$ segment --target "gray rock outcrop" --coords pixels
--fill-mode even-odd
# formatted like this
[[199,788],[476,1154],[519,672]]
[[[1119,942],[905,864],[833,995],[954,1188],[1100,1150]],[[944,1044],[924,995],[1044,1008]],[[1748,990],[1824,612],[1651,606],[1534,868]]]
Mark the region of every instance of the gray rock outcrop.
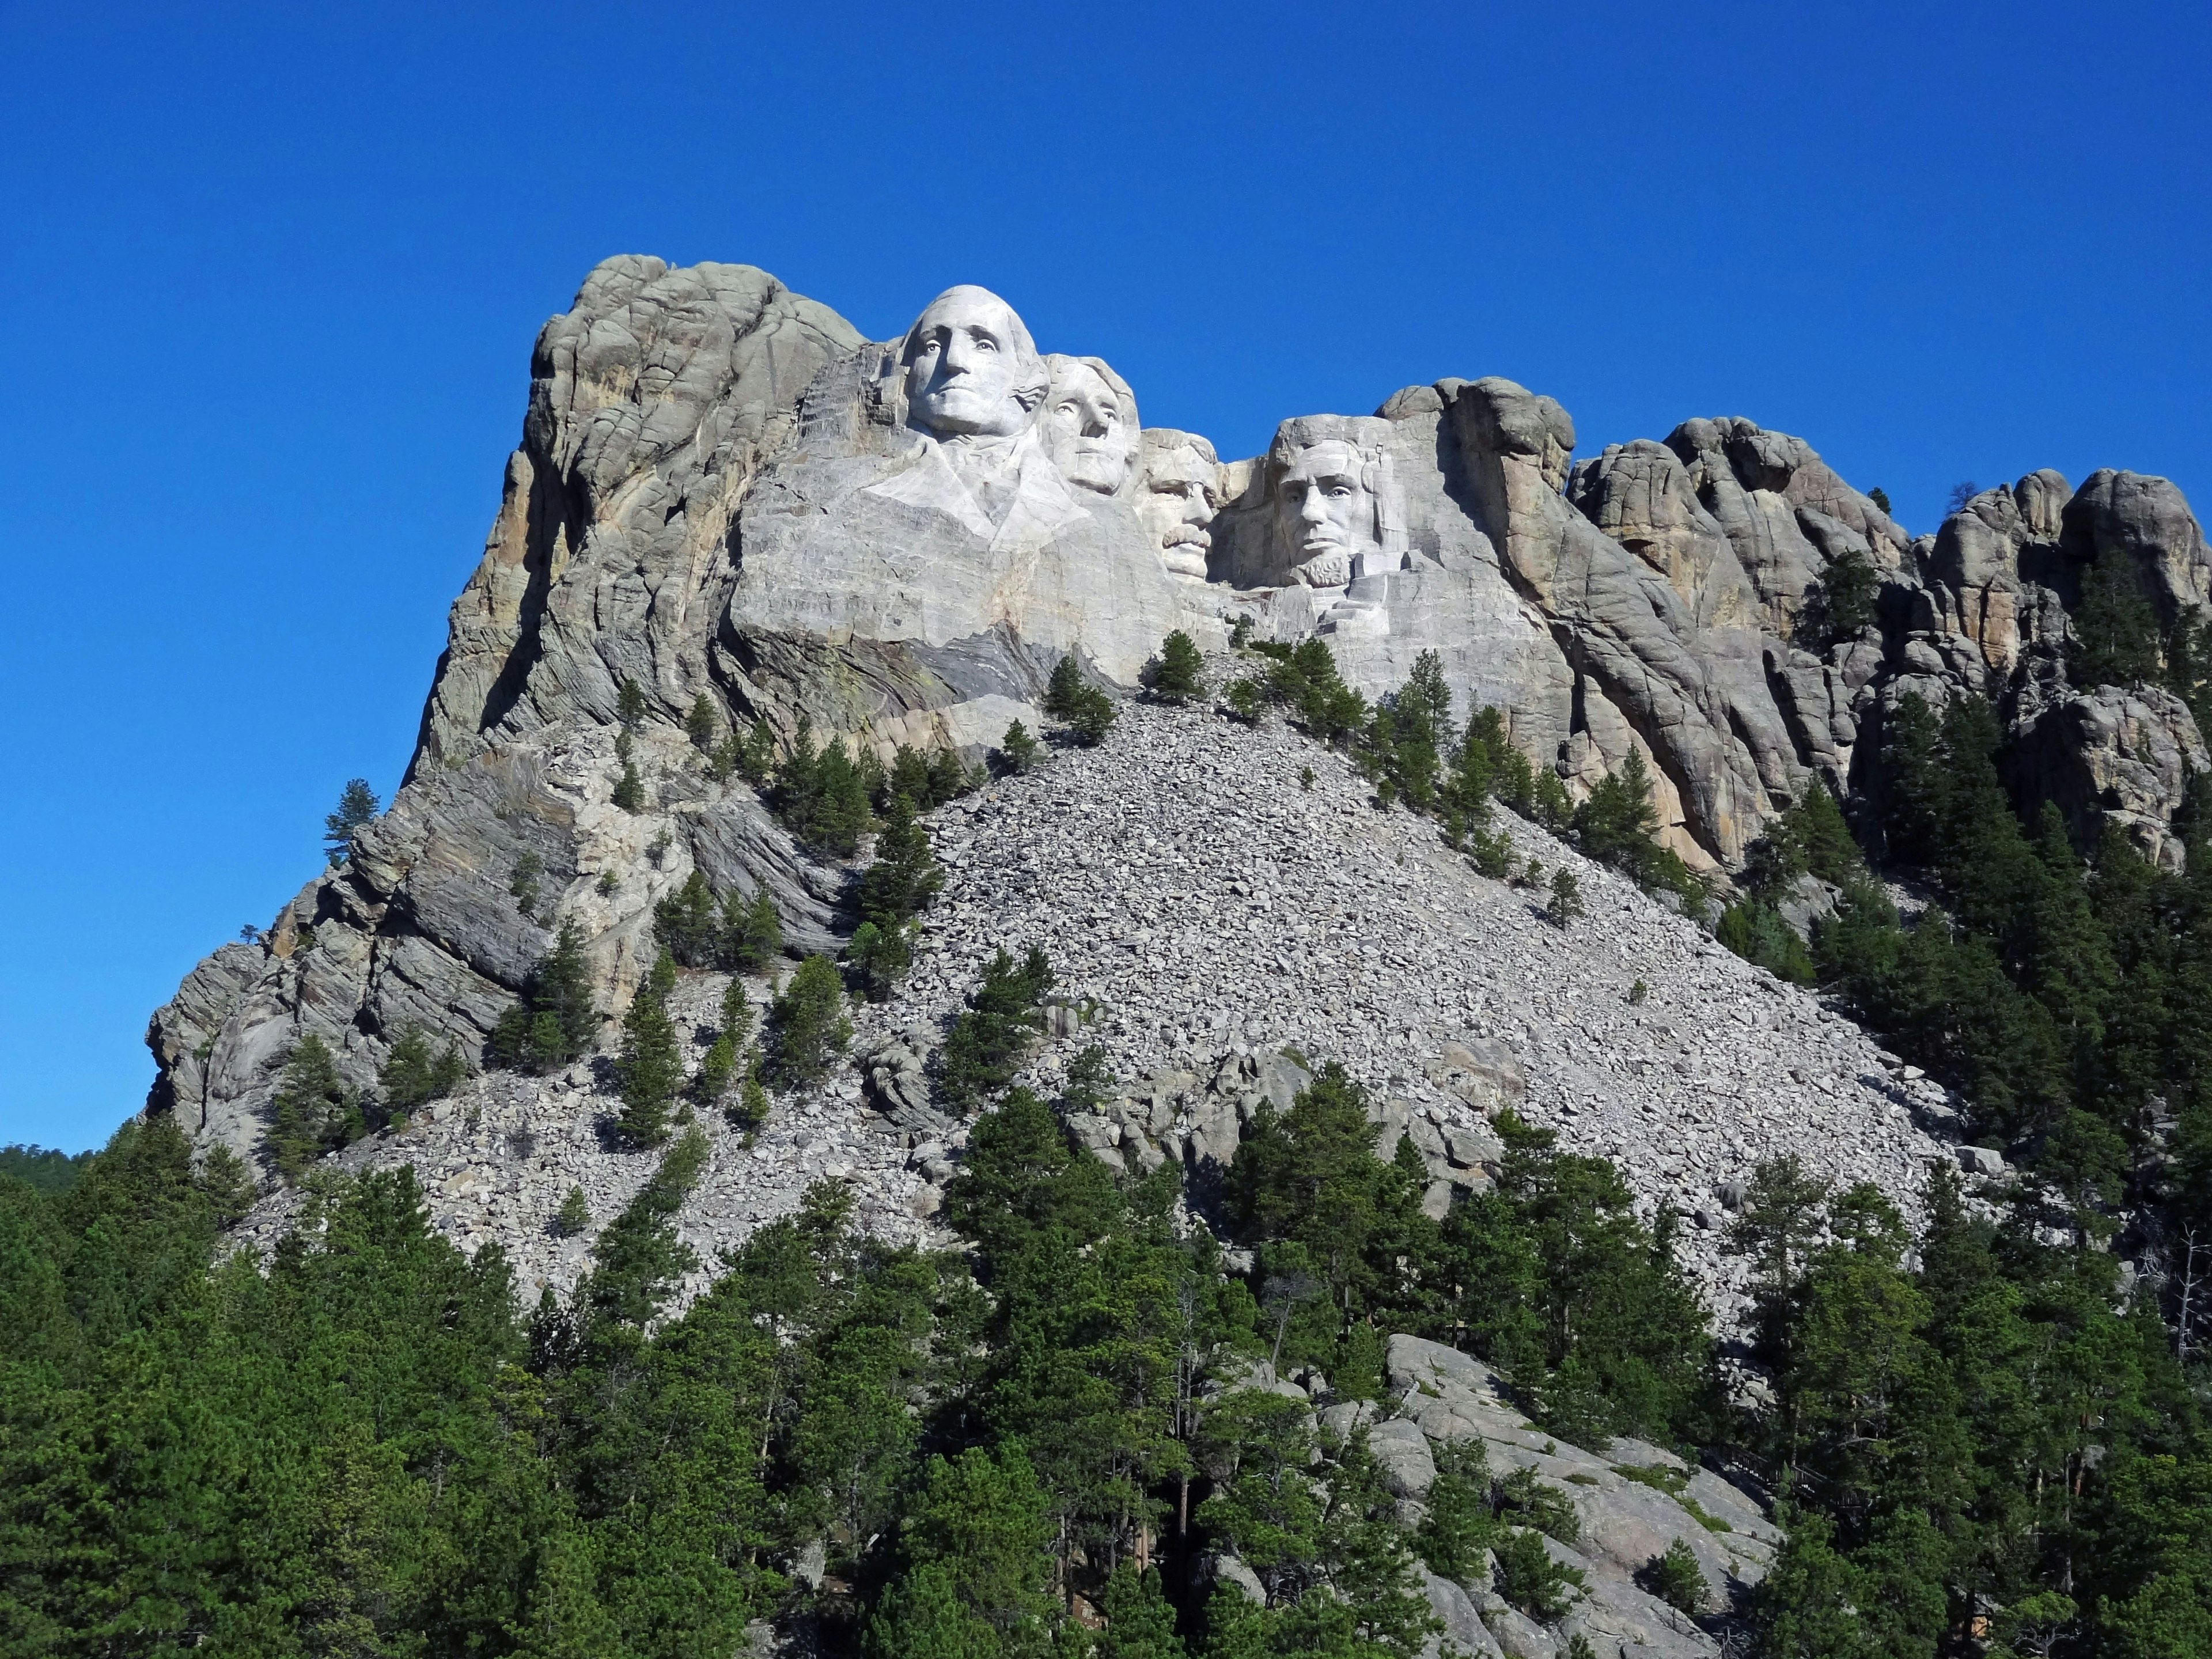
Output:
[[[311,881],[252,945],[226,945],[198,967],[149,1026],[160,1073],[149,1103],[179,1113],[204,1142],[254,1149],[283,1055],[311,1032],[329,1042],[349,1085],[368,1089],[397,1036],[412,1027],[481,1064],[483,1040],[563,924],[583,936],[602,1012],[617,1015],[653,953],[652,907],[697,870],[719,894],[769,894],[793,951],[831,947],[849,930],[848,870],[806,856],[747,786],[718,781],[680,727],[699,699],[723,728],[759,722],[787,743],[803,724],[886,757],[900,744],[981,756],[1016,718],[1034,725],[1041,688],[1064,653],[1099,684],[1127,691],[1170,629],[1217,647],[1240,617],[1264,640],[1325,639],[1349,681],[1378,698],[1435,650],[1462,712],[1494,705],[1523,752],[1579,793],[1636,750],[1649,758],[1664,832],[1693,867],[1729,871],[1776,812],[1812,787],[1867,782],[1882,714],[1905,693],[1991,697],[2011,738],[2004,763],[2023,797],[2057,800],[2079,834],[2101,814],[2170,866],[2182,783],[2205,755],[2187,705],[2160,686],[2081,687],[2069,678],[2082,568],[2124,558],[2166,625],[2212,593],[2212,560],[2185,501],[2166,480],[2105,471],[2071,492],[2050,471],[1984,495],[1916,542],[1801,441],[1740,419],[1702,420],[1575,464],[1575,423],[1555,401],[1504,380],[1446,379],[1393,394],[1374,416],[1297,416],[1263,457],[1221,465],[1194,435],[1133,434],[1137,395],[1099,359],[1040,352],[1011,307],[980,289],[949,289],[900,340],[876,343],[754,268],[623,257],[603,263],[538,339],[524,428],[481,564],[458,600],[405,783],[348,863]],[[1085,1134],[1124,1160],[1232,1153],[1249,1079],[1208,1078],[1196,1111],[1125,1102]],[[1845,561],[1865,560],[1881,583],[1876,622],[1849,639],[1806,630],[1808,597]],[[633,741],[643,805],[615,807],[615,724],[626,682],[645,700]],[[1418,1112],[1409,1118],[1441,1190],[1478,1171]],[[896,1102],[915,1093],[890,1055],[868,1088]]]

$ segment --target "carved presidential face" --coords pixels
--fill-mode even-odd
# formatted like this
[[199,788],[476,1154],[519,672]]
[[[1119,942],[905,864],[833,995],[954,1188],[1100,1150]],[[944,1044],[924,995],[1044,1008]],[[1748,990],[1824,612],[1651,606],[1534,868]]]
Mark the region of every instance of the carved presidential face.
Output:
[[1133,503],[1135,513],[1170,574],[1204,580],[1207,573],[1207,556],[1212,543],[1210,524],[1219,506],[1220,470],[1210,452],[1195,441],[1187,439],[1158,445],[1147,442],[1142,479]]
[[1339,440],[1326,440],[1295,451],[1278,483],[1276,503],[1284,539],[1310,586],[1333,586],[1350,580],[1353,556],[1376,550],[1375,503],[1364,480],[1361,453],[1353,444]]
[[1048,452],[1067,482],[1108,496],[1118,493],[1131,474],[1138,434],[1128,398],[1091,364],[1079,358],[1048,357],[1054,373],[1040,429]]
[[981,288],[965,286],[951,289],[933,301],[909,331],[902,354],[908,424],[941,437],[959,434],[1013,436],[1029,429],[1046,384],[1043,368],[1024,325],[1005,301]]

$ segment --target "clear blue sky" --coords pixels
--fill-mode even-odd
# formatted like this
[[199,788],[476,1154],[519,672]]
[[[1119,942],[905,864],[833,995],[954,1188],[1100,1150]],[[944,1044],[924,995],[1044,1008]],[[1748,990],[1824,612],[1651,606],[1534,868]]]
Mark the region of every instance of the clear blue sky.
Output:
[[0,3],[0,268],[13,325],[0,422],[0,542],[9,591],[0,683],[15,759],[0,793],[0,1139],[96,1145],[143,1098],[145,1019],[201,954],[271,914],[317,869],[319,818],[356,773],[388,795],[406,763],[449,603],[475,562],[523,411],[531,339],[597,259],[618,251],[757,264],[881,337],[951,282],[989,284],[1020,308],[1043,348],[1104,356],[1135,386],[1145,416],[1252,453],[1287,414],[1368,410],[1403,383],[1501,373],[1561,398],[1589,452],[1698,416],[1741,414],[1808,438],[1856,484],[1885,486],[1910,527],[1930,529],[1954,482],[2116,465],[2161,473],[2212,499],[2208,191],[2212,14],[2204,5],[1209,6],[30,6]]

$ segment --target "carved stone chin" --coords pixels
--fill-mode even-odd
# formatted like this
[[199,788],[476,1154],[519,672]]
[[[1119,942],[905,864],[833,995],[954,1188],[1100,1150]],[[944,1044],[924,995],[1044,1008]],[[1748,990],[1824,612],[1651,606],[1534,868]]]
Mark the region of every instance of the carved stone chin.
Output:
[[1145,431],[1139,482],[1133,502],[1137,516],[1170,575],[1204,581],[1207,575],[1212,522],[1223,500],[1223,470],[1210,443],[1201,436],[1173,429],[1161,428]]
[[1052,354],[1043,359],[1052,376],[1039,428],[1048,453],[1069,483],[1106,496],[1124,494],[1133,475],[1142,439],[1134,397],[1126,382],[1101,360]]

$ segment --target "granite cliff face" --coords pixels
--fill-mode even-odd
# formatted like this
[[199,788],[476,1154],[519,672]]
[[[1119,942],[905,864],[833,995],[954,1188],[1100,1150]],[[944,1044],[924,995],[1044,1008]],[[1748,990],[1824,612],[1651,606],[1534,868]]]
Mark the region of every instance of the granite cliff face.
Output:
[[[620,1010],[653,955],[653,904],[699,870],[719,892],[769,893],[792,949],[829,948],[848,930],[848,871],[808,858],[745,784],[714,781],[680,727],[702,695],[725,722],[977,755],[1035,706],[1063,653],[1106,688],[1126,690],[1171,629],[1217,649],[1240,617],[1262,639],[1324,638],[1352,684],[1382,696],[1433,649],[1462,704],[1499,707],[1518,745],[1578,794],[1635,750],[1650,759],[1670,839],[1692,865],[1725,873],[1778,811],[1818,783],[1869,785],[1881,720],[1903,696],[1990,697],[2012,736],[2006,764],[2023,793],[2054,799],[2080,824],[2100,811],[2165,860],[2179,858],[2170,822],[2205,746],[2185,704],[2156,686],[2079,684],[2073,645],[2087,571],[2123,572],[2166,627],[2212,595],[2212,557],[2185,501],[2166,480],[2100,471],[2075,490],[2048,471],[1976,497],[1932,535],[1911,538],[1801,441],[1738,419],[1700,420],[1579,462],[1567,411],[1508,380],[1447,379],[1391,395],[1372,416],[1286,419],[1265,455],[1225,464],[1195,434],[1139,428],[1135,392],[1098,359],[1040,352],[1012,309],[981,289],[948,290],[896,341],[876,342],[756,269],[623,257],[601,264],[537,343],[526,418],[481,565],[458,600],[406,783],[346,863],[309,883],[256,943],[226,945],[197,968],[149,1031],[161,1070],[150,1105],[177,1113],[203,1141],[254,1152],[282,1058],[304,1034],[322,1036],[352,1082],[368,1084],[398,1033],[413,1025],[471,1059],[563,922],[582,933],[602,1009]],[[615,805],[617,695],[627,680],[648,702],[635,738],[643,804]],[[1828,594],[1863,569],[1875,592],[1866,616],[1839,629]],[[538,871],[532,902],[514,891],[526,860]]]

